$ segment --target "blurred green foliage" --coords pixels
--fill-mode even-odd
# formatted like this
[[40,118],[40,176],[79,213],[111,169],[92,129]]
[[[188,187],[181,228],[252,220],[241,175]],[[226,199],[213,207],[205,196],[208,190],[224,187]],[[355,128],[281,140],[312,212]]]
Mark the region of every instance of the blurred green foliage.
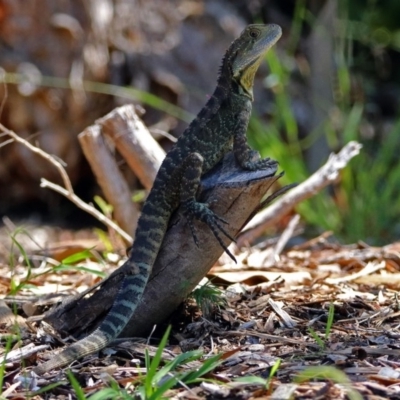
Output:
[[[398,115],[383,115],[374,99],[379,96],[382,83],[399,92],[400,76],[394,62],[400,67],[399,53],[400,49],[400,2],[396,0],[339,0],[337,9],[335,47],[335,76],[331,77],[334,84],[334,106],[323,125],[323,131],[333,152],[351,140],[357,140],[363,144],[362,152],[342,171],[340,182],[309,200],[299,205],[297,210],[308,224],[320,230],[331,230],[345,242],[364,240],[371,244],[383,244],[398,239],[400,235],[400,120]],[[305,30],[313,30],[316,16],[311,14],[306,1],[297,1],[294,17],[286,48],[270,51],[266,57],[271,73],[264,86],[272,88],[275,98],[274,106],[267,121],[255,115],[249,127],[250,142],[261,151],[263,156],[269,156],[279,161],[285,173],[281,183],[303,182],[313,171],[308,170],[303,153],[318,139],[318,132],[307,132],[306,136],[300,137],[298,124],[292,110],[289,87],[292,83],[293,64],[297,47]],[[355,82],[361,87],[358,91]]]
[[[293,102],[290,89],[296,79],[304,86],[309,78],[304,63],[308,56],[304,54],[304,41],[317,27],[318,11],[310,6],[328,4],[299,0],[294,3],[290,32],[285,32],[285,47],[279,44],[265,56],[271,73],[264,81],[265,88],[272,89],[274,100],[267,118],[254,113],[249,126],[249,141],[265,157],[271,157],[279,161],[286,175],[279,181],[285,184],[304,181],[313,172],[308,169],[305,154],[323,133],[332,151],[336,151],[352,139],[363,143],[362,152],[342,171],[340,181],[311,199],[300,204],[297,209],[308,226],[320,231],[329,229],[345,242],[364,240],[371,244],[383,244],[398,239],[400,235],[400,209],[398,205],[400,194],[400,122],[398,111],[400,86],[400,0],[338,0],[333,32],[335,71],[331,79],[334,102],[331,111],[318,129],[303,132],[293,110]],[[190,121],[193,116],[155,95],[137,89],[86,81],[82,83],[85,90],[136,100],[185,121]],[[66,79],[42,76],[40,85],[49,87],[70,88],[70,82]],[[0,76],[0,81],[15,84],[21,83],[26,78],[16,73],[5,73]],[[392,92],[391,97],[384,94],[383,88]],[[382,104],[391,111],[384,110]]]
[[342,9],[347,10],[351,29],[354,35],[355,40],[358,40],[369,46],[376,45],[387,47],[391,47],[397,50],[400,50],[400,28],[398,15],[400,15],[400,2],[397,0],[341,0]]

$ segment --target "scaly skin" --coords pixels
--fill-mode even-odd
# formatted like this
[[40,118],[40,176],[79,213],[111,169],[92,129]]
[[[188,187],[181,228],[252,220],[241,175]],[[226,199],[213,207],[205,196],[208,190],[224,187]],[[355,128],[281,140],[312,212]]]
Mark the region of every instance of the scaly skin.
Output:
[[97,329],[87,337],[72,345],[46,362],[33,369],[37,375],[66,365],[78,359],[102,349],[118,336],[127,324],[140,300],[161,245],[172,213],[181,203],[196,241],[192,222],[193,218],[203,221],[208,225],[223,248],[229,253],[220,236],[221,232],[227,236],[222,226],[223,221],[209,209],[207,205],[196,201],[195,195],[202,175],[209,170],[228,152],[233,150],[239,164],[242,168],[250,170],[264,169],[270,167],[273,162],[268,159],[261,160],[257,152],[250,149],[247,143],[246,134],[252,107],[254,76],[265,53],[281,37],[281,27],[272,25],[249,25],[230,46],[223,59],[216,88],[212,96],[167,155],[161,166],[149,195],[144,205],[139,221],[134,242],[127,262],[130,272],[124,280],[109,313]]

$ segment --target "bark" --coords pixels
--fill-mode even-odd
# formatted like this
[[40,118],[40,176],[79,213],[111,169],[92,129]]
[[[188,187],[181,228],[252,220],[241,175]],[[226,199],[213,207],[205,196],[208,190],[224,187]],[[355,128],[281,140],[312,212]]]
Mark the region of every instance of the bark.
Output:
[[[223,251],[207,226],[200,222],[194,221],[200,245],[196,246],[185,218],[178,208],[172,217],[149,281],[142,299],[131,320],[121,336],[126,337],[141,335],[148,333],[154,325],[163,322],[187,296],[207,273],[221,255]],[[229,234],[235,237],[259,208],[261,200],[271,186],[281,176],[276,174],[276,167],[263,171],[250,172],[238,169],[231,153],[212,171],[203,178],[198,200],[210,203],[213,210],[228,222],[226,229]],[[124,276],[124,265],[98,286],[68,300],[48,313],[44,319],[58,331],[76,335],[87,332],[87,328],[92,328],[103,319],[111,304]],[[90,297],[84,295],[94,292]]]

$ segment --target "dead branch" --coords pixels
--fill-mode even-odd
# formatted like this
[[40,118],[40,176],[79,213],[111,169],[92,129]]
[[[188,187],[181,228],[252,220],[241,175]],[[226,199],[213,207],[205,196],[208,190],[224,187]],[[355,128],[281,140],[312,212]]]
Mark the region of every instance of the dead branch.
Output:
[[340,170],[347,166],[347,165],[352,158],[359,154],[362,145],[356,141],[351,141],[336,154],[331,154],[325,165],[324,165],[305,181],[283,196],[271,206],[257,214],[251,222],[245,227],[245,231],[240,236],[237,243],[238,247],[249,244],[262,234],[268,227],[272,226],[280,220],[286,215],[299,203],[313,196],[318,193],[325,187],[334,182],[338,179]]
[[28,357],[39,352],[46,350],[50,346],[48,345],[41,345],[37,346],[36,347],[34,343],[30,343],[24,347],[18,348],[7,353],[3,360],[6,362],[14,362]]
[[265,262],[265,268],[266,268],[275,264],[279,258],[279,256],[287,243],[293,235],[298,224],[300,220],[300,214],[295,214],[291,219],[283,232],[279,238],[278,241],[274,247],[272,252]]
[[9,136],[15,141],[21,144],[48,161],[57,168],[62,178],[63,183],[65,187],[53,183],[43,178],[42,177],[40,186],[44,188],[47,187],[63,195],[76,205],[76,206],[90,214],[110,228],[115,230],[122,237],[128,242],[132,242],[132,237],[123,230],[115,223],[91,205],[86,203],[75,194],[70,180],[62,164],[54,157],[20,137],[14,132],[8,129],[2,124],[0,122],[0,130],[4,133]]
[[154,139],[146,127],[136,113],[133,105],[126,105],[117,108],[102,118],[95,122],[102,127],[102,132],[110,137],[119,152],[124,158],[132,170],[136,175],[147,190],[150,190],[154,181],[155,177],[162,162],[165,157],[165,152]]
[[89,163],[98,183],[101,188],[108,203],[112,204],[114,210],[113,215],[118,225],[133,237],[139,214],[139,210],[136,204],[132,202],[131,193],[127,183],[122,175],[114,158],[107,147],[101,132],[101,127],[98,125],[93,125],[88,127],[81,133],[78,136],[84,154]]

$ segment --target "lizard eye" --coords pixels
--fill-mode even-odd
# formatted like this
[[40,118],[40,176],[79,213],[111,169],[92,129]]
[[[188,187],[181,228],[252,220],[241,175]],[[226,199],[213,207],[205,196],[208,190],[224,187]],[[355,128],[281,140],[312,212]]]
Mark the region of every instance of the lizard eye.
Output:
[[253,30],[255,29],[251,30],[250,31],[249,33],[250,37],[251,37],[255,39],[259,36],[260,32],[257,30]]

